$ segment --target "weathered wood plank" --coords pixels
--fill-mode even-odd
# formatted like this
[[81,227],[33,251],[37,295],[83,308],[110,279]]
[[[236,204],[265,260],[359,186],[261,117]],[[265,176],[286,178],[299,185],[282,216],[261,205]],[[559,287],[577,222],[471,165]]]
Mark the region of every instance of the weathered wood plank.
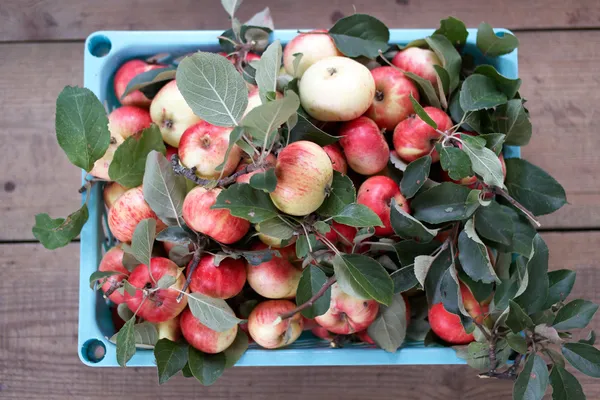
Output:
[[[139,1],[106,0],[102,1],[88,0],[38,1],[4,0],[0,6],[0,41],[67,39],[82,39],[96,30],[158,30],[223,29],[227,24],[227,18],[218,1],[175,0],[171,1],[153,0]],[[515,29],[600,27],[600,8],[594,0],[575,0],[567,2],[559,0],[538,0],[530,1],[508,0],[501,2],[488,0],[475,2],[466,0],[446,1],[441,0],[429,1],[403,0],[389,1],[379,0],[354,3],[358,12],[364,12],[378,17],[390,27],[403,28],[437,27],[440,19],[452,14],[465,21],[468,26],[477,26],[482,20],[499,27]],[[353,13],[352,3],[343,0],[323,1],[318,0],[296,1],[292,0],[276,1],[259,0],[244,4],[239,13],[241,21],[268,5],[271,9],[278,28],[328,27],[339,18]]]
[[[474,370],[465,366],[421,366],[253,368],[236,368],[229,371],[213,386],[205,389],[195,382],[180,377],[159,388],[156,382],[156,371],[151,368],[133,368],[121,369],[89,368],[82,365],[77,356],[78,247],[74,244],[51,253],[35,243],[0,246],[0,323],[0,397],[8,399],[102,399],[122,397],[137,398],[269,399],[285,397],[291,399],[302,398],[329,399],[341,396],[350,399],[376,399],[405,398],[402,394],[409,393],[414,400],[475,399],[503,400],[511,397],[511,382],[477,379]],[[550,249],[550,264],[552,269],[574,268],[578,275],[573,295],[600,302],[600,296],[595,283],[600,277],[600,263],[597,249],[600,242],[600,232],[588,233],[548,233],[543,235]],[[578,375],[589,399],[600,398],[600,382]],[[593,329],[600,329],[600,318],[596,317],[592,324]]]
[[[31,228],[34,213],[49,212],[52,217],[65,216],[76,209],[79,203],[78,191],[79,173],[68,161],[56,143],[54,132],[54,106],[56,96],[65,85],[82,84],[82,43],[19,44],[0,44],[0,67],[4,73],[0,75],[0,91],[6,95],[0,97],[0,138],[6,151],[0,159],[1,180],[0,205],[4,218],[0,231],[0,240],[15,240],[32,239]],[[600,147],[600,136],[595,133],[595,105],[600,103],[600,79],[594,71],[600,59],[600,31],[582,32],[521,32],[520,71],[524,83],[522,92],[527,99],[533,120],[535,133],[531,144],[523,150],[524,156],[556,177],[567,189],[570,204],[554,215],[541,218],[544,228],[600,227],[600,188],[595,182],[596,171],[600,170],[600,161],[595,150]]]

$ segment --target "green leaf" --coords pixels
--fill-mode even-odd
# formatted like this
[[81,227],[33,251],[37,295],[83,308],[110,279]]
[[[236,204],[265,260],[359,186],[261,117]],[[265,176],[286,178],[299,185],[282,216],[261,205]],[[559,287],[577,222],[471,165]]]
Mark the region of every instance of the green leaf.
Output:
[[305,140],[313,142],[322,146],[324,146],[335,143],[339,140],[339,137],[333,136],[325,132],[313,124],[308,116],[299,110],[297,113],[298,121],[289,134],[289,142],[292,143],[298,141]]
[[553,364],[565,368],[565,360],[563,356],[559,353],[549,348],[546,348],[541,351],[545,354],[546,354]]
[[[423,287],[427,297],[428,304],[435,304],[442,301],[440,290],[442,280],[445,273],[452,265],[451,250],[448,248],[437,255],[431,264],[426,274]],[[415,274],[418,278],[417,270],[415,267]]]
[[191,260],[193,256],[193,252],[189,250],[189,245],[181,245],[176,245],[169,251],[168,258],[175,263],[180,267],[186,267]]
[[475,68],[473,73],[483,75],[488,77],[494,80],[498,88],[505,94],[508,99],[513,99],[517,93],[521,85],[521,79],[510,79],[502,75],[498,72],[494,66],[490,65],[480,65]]
[[403,195],[407,198],[412,198],[424,184],[427,181],[432,161],[431,156],[427,155],[410,163],[404,172],[403,178],[400,183],[400,188]]
[[228,209],[232,215],[245,219],[253,223],[259,223],[276,217],[278,212],[267,193],[253,188],[249,185],[245,184],[234,184],[219,193],[215,204],[211,207],[214,209]]
[[226,357],[224,353],[210,354],[204,353],[190,346],[189,345],[188,354],[188,364],[193,375],[203,386],[210,386],[222,375],[225,369],[226,361]]
[[266,101],[266,94],[270,92],[275,92],[277,87],[277,77],[281,67],[282,53],[282,47],[280,41],[276,40],[268,46],[262,55],[257,65],[255,78],[259,89],[261,99],[264,104]]
[[486,343],[475,342],[471,342],[468,346],[467,351],[468,351],[467,364],[471,367],[480,371],[488,370],[490,366],[489,351],[489,345]]
[[135,342],[134,327],[135,321],[135,317],[125,322],[125,323],[118,333],[116,339],[116,355],[117,361],[120,366],[125,367],[127,362],[132,358],[136,351]]
[[236,317],[235,314],[231,308],[224,300],[213,298],[196,292],[188,295],[188,303],[192,313],[202,324],[215,331],[219,332],[223,332],[228,330],[239,324],[242,320]]
[[435,89],[430,81],[410,72],[404,72],[405,76],[410,79],[420,88],[421,100],[426,102],[429,105],[436,108],[441,108],[441,105]]
[[499,133],[491,133],[487,134],[477,136],[486,140],[486,147],[494,152],[498,157],[502,152],[503,146],[506,136],[505,134]]
[[390,276],[394,284],[394,293],[400,293],[405,292],[415,287],[418,283],[415,273],[414,266],[407,266],[397,270],[393,272]]
[[137,288],[130,284],[127,280],[122,280],[124,291],[128,293],[129,295],[134,296],[136,295],[137,289]]
[[428,255],[437,249],[442,245],[440,242],[435,240],[429,243],[419,243],[409,240],[405,240],[394,244],[394,248],[402,265],[405,266],[412,265],[414,261],[416,256],[423,255]]
[[464,186],[448,182],[444,182],[425,191],[419,194],[412,200],[411,205],[414,211],[413,216],[419,220],[429,223],[435,224],[452,221],[463,220],[469,218],[476,209],[466,204],[471,189]]
[[564,188],[553,178],[540,168],[522,159],[505,159],[507,169],[506,184],[510,195],[536,216],[552,213],[562,207],[567,202]]
[[264,7],[266,8],[252,16],[249,20],[244,23],[245,26],[250,26],[262,28],[263,30],[272,31],[274,30],[274,26],[269,7]]
[[266,138],[267,145],[271,143],[274,137],[273,133],[295,113],[300,105],[300,100],[296,93],[289,90],[283,98],[270,101],[252,109],[244,118],[241,125],[250,132],[254,140],[258,142],[262,145]]
[[455,147],[450,146],[442,147],[440,145],[439,155],[440,153],[440,161],[442,169],[448,172],[451,179],[458,180],[474,175],[471,165],[471,161],[467,153]]
[[388,44],[389,38],[389,29],[379,20],[369,15],[363,14],[353,14],[353,15],[339,19],[329,31],[329,33],[339,51],[348,57],[355,57],[364,56],[375,60],[379,55],[379,51],[385,52],[389,48]]
[[330,232],[331,230],[331,226],[325,222],[323,221],[316,221],[313,226],[318,233],[325,235],[325,234]]
[[392,281],[385,269],[378,262],[367,256],[358,254],[339,254],[334,257],[333,262],[334,271],[341,289],[345,292],[355,297],[366,299],[373,299],[383,304],[387,305],[391,305],[394,288]]
[[518,333],[527,328],[531,329],[534,328],[534,324],[531,319],[519,305],[512,300],[509,300],[509,310],[508,315],[506,321],[506,325],[510,328],[513,333]]
[[193,377],[193,375],[189,367],[189,365],[187,362],[186,364],[182,370],[182,374],[185,378],[189,378]]
[[274,168],[271,168],[265,171],[255,174],[251,177],[249,183],[253,188],[267,192],[272,192],[275,190],[277,183],[277,179]]
[[229,159],[230,152],[236,144],[244,150],[244,145],[248,145],[242,140],[241,140],[245,132],[244,128],[240,126],[237,126],[230,132],[229,137],[228,146],[222,162],[222,163],[215,167],[215,171],[222,171],[224,167]]
[[552,397],[553,400],[585,400],[586,398],[581,385],[575,376],[559,365],[554,365],[550,374],[550,382],[553,388]]
[[[91,274],[89,278],[90,287],[92,290],[97,282],[97,281],[102,280],[111,276],[118,275],[126,275],[121,272],[115,271],[96,271]],[[100,282],[99,285],[100,285],[104,282]]]
[[532,133],[532,126],[527,113],[523,104],[523,100],[519,99],[508,100],[507,104],[497,107],[493,115],[493,130],[506,134],[506,138],[505,143],[508,145],[523,146],[529,143]]
[[397,351],[402,345],[406,336],[407,324],[406,311],[407,313],[405,302],[403,297],[399,292],[393,296],[390,306],[380,306],[379,316],[368,326],[368,334],[379,347],[388,352],[393,353]]
[[256,266],[262,263],[269,261],[274,257],[282,257],[280,253],[275,249],[266,248],[266,249],[250,251],[238,251],[241,256],[245,258],[248,263],[253,266]]
[[240,6],[242,2],[242,0],[221,0],[221,3],[226,12],[229,14],[232,19]]
[[71,214],[65,219],[63,218],[51,219],[48,214],[37,214],[35,217],[36,223],[32,230],[34,237],[41,242],[46,249],[53,250],[65,246],[70,243],[73,239],[79,235],[89,216],[88,208],[85,203],[80,209]]
[[455,47],[462,47],[465,45],[468,34],[465,24],[461,21],[453,17],[449,17],[440,21],[440,27],[434,33],[434,35],[442,35],[446,37]]
[[426,227],[419,221],[406,212],[400,207],[396,203],[395,199],[392,199],[390,219],[392,228],[397,235],[404,239],[408,239],[423,243],[429,242],[438,234],[438,229],[430,229]]
[[117,306],[117,313],[120,318],[124,321],[126,321],[134,317],[134,312],[131,311],[128,307],[126,303],[122,303]]
[[164,274],[158,281],[156,285],[157,287],[162,289],[166,289],[173,285],[177,281],[176,277],[172,276],[173,275]]
[[177,225],[182,213],[183,202],[186,194],[186,186],[185,177],[175,174],[170,163],[163,154],[153,150],[149,153],[147,157],[143,181],[143,185],[144,199],[160,219],[168,225]]
[[536,234],[536,231],[525,217],[520,215],[515,210],[507,207],[502,209],[512,215],[511,216],[513,223],[513,230],[514,228],[511,251],[529,257],[533,240]]
[[513,400],[541,400],[545,393],[549,383],[549,374],[546,364],[542,358],[536,354],[532,354],[527,357],[527,359],[523,369],[519,374],[513,388]]
[[494,80],[486,76],[477,74],[478,75],[471,75],[465,79],[460,91],[460,105],[463,111],[475,111],[483,109],[489,109],[506,103],[508,99],[504,93],[497,88]]
[[230,368],[234,366],[244,354],[248,348],[249,342],[247,334],[241,329],[238,329],[235,340],[228,348],[224,350],[225,360],[226,358],[225,369]]
[[299,236],[296,242],[296,255],[298,259],[302,259],[306,257],[311,249],[314,249],[317,243],[316,238],[314,234],[304,235]]
[[384,226],[378,215],[368,207],[362,204],[352,203],[344,207],[337,215],[333,216],[333,220],[342,224],[354,227],[367,227]]
[[356,190],[352,181],[347,175],[342,174],[337,171],[333,171],[333,180],[330,189],[330,193],[318,210],[317,213],[327,217],[339,214],[347,206],[355,202],[356,200]]
[[287,240],[291,239],[295,231],[289,224],[285,222],[279,217],[277,217],[270,219],[266,220],[255,226],[257,232],[273,237],[283,240]]
[[467,135],[463,135],[462,138],[463,145],[462,149],[469,157],[473,171],[483,178],[483,182],[491,186],[503,187],[504,183],[504,176],[499,158],[493,151],[480,145],[480,143],[474,140],[475,138]]
[[423,121],[424,122],[433,128],[436,129],[438,128],[437,124],[428,114],[415,98],[413,96],[411,91],[409,94],[409,98],[413,106],[415,112]]
[[109,177],[113,180],[126,187],[136,187],[142,185],[148,153],[154,150],[165,155],[166,149],[160,131],[157,125],[153,124],[148,128],[144,129],[139,139],[134,136],[128,137],[116,150],[112,161],[109,167]]
[[419,255],[414,258],[414,273],[416,280],[420,283],[423,288],[425,287],[425,281],[432,264],[437,258],[429,255]]
[[56,115],[55,126],[58,143],[69,159],[71,163],[87,171],[91,171],[95,162],[103,156],[108,148],[111,138],[108,126],[108,119],[103,105],[90,89],[66,86],[56,99]]
[[[318,293],[326,283],[328,279],[324,272],[318,267],[312,264],[304,269],[298,285],[296,297],[296,304],[299,306],[307,302],[312,297]],[[331,288],[328,288],[325,292],[323,296],[316,300],[313,305],[305,309],[301,312],[304,317],[311,318],[325,314],[329,310],[331,295]]]
[[172,226],[168,227],[157,234],[156,239],[157,241],[170,242],[187,245],[193,242],[196,238],[194,232],[186,226],[184,224],[183,227],[177,226]]
[[[155,325],[149,322],[143,322],[138,324],[133,325],[135,347],[142,349],[153,349],[156,344],[158,340],[158,333],[157,329]],[[109,339],[113,343],[118,344],[118,333]],[[128,320],[134,317],[132,312]]]
[[161,339],[156,344],[154,350],[154,355],[156,360],[159,382],[160,385],[166,382],[185,367],[188,361],[188,344],[184,342],[174,342],[167,339]]
[[570,302],[560,309],[557,314],[552,325],[556,330],[566,331],[576,329],[585,328],[589,323],[598,309],[598,305],[586,300],[577,299]]
[[[449,94],[449,92],[450,78],[448,73],[442,66],[435,64],[433,66],[439,78],[438,83],[438,91],[440,94],[440,98],[442,94]],[[439,86],[441,83],[441,89]],[[443,107],[446,108],[446,106]]]
[[460,91],[456,91],[451,98],[449,104],[448,110],[454,122],[458,123],[464,119],[464,123],[461,125],[461,129],[470,131],[474,131],[480,133],[484,132],[484,123],[481,116],[482,112],[488,112],[486,111],[472,112],[468,112],[467,117],[464,116],[465,112],[461,107],[460,100],[461,96]]
[[527,354],[528,346],[525,338],[521,334],[515,333],[509,333],[506,337],[507,342],[510,347],[515,351],[521,354]]
[[199,52],[182,60],[178,67],[176,77],[177,86],[186,102],[197,116],[214,125],[227,127],[236,125],[246,110],[248,102],[248,89],[242,77],[229,60],[215,53]]
[[562,346],[562,353],[569,363],[579,371],[589,376],[596,378],[600,378],[600,350],[590,345],[582,343],[567,343]]
[[532,314],[542,309],[547,299],[549,283],[547,274],[548,270],[548,247],[538,233],[533,240],[532,251],[532,255],[527,263],[528,279],[528,285],[524,292],[514,300],[529,314]]
[[132,78],[127,85],[125,91],[119,100],[121,100],[134,91],[139,90],[149,99],[153,98],[164,85],[175,78],[176,72],[176,67],[166,67],[164,68],[159,68],[150,70],[137,75]]
[[515,36],[503,31],[502,36],[497,36],[489,24],[482,22],[478,28],[476,42],[477,46],[484,56],[496,57],[502,55],[510,53],[519,46],[519,41]]
[[140,263],[150,267],[150,262],[152,255],[152,250],[156,233],[156,220],[152,218],[148,218],[139,222],[135,229],[131,243],[131,253]]
[[591,330],[589,333],[587,338],[586,339],[582,339],[577,342],[582,343],[588,344],[593,346],[595,343],[596,339],[596,335],[594,330]]
[[449,81],[449,93],[453,92],[459,85],[460,73],[462,62],[461,56],[450,41],[445,36],[436,34],[426,38],[425,39],[432,51],[434,51],[441,61],[444,68],[448,73]]
[[492,201],[488,206],[478,208],[474,216],[476,230],[481,236],[489,240],[508,246],[512,245],[513,231],[513,222],[509,213],[504,211],[505,206],[502,206],[495,201]]

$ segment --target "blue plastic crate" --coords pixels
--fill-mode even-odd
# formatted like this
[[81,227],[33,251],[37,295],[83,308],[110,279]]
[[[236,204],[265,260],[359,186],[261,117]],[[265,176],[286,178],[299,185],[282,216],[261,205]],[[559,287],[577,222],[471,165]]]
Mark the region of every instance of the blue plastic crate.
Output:
[[[100,100],[111,108],[119,105],[113,90],[113,75],[122,63],[133,58],[142,58],[161,53],[186,53],[198,50],[209,51],[219,51],[217,38],[223,31],[140,31],[136,32],[102,31],[93,33],[86,39],[84,53],[84,86],[93,91]],[[388,353],[380,349],[358,344],[339,349],[330,348],[329,343],[315,338],[309,334],[305,334],[292,345],[280,350],[264,350],[252,345],[239,361],[237,366],[294,366],[311,365],[334,366],[338,365],[465,364],[463,360],[457,357],[453,349],[440,347],[424,347],[421,342],[408,342],[397,353]],[[94,185],[88,205],[90,217],[81,234],[78,354],[85,365],[108,367],[117,366],[115,346],[106,339],[114,333],[110,310],[100,291],[95,293],[89,289],[89,275],[96,271],[102,256],[105,237],[103,225],[104,207],[100,185]],[[475,49],[476,30],[470,29],[465,51],[474,55],[477,64],[485,63],[494,65],[500,73],[509,78],[518,78],[517,51],[494,59],[486,59]],[[391,29],[390,43],[402,44],[431,35],[434,30],[402,29]],[[128,362],[128,366],[139,367],[154,366],[155,362],[152,350],[138,350],[132,359]],[[273,39],[280,39],[284,45],[297,34],[297,30],[279,30],[274,32]],[[507,146],[504,151],[506,158],[520,157],[520,148]],[[104,357],[93,357],[102,347],[105,351]],[[497,33],[510,31],[498,28]]]

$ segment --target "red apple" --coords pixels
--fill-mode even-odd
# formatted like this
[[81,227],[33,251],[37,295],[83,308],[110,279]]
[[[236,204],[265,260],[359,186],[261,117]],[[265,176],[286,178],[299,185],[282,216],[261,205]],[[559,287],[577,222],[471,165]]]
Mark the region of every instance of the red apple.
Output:
[[246,281],[246,269],[244,261],[240,259],[224,258],[217,267],[214,263],[214,255],[206,255],[201,258],[197,267],[193,272],[190,284],[190,291],[194,292],[198,292],[213,298],[228,299],[235,296],[241,292]]
[[250,223],[248,221],[230,214],[229,210],[225,209],[210,209],[216,202],[217,197],[222,190],[219,188],[208,190],[200,186],[193,188],[186,196],[183,205],[183,218],[187,225],[194,230],[210,236],[215,240],[224,244],[231,244],[236,242],[246,235],[250,227]]
[[329,157],[331,161],[333,169],[343,174],[347,174],[347,162],[343,152],[339,144],[337,143],[324,146],[323,148]]
[[[128,280],[133,287],[138,288],[133,296],[125,291],[126,304],[130,310],[149,322],[156,323],[167,321],[179,315],[187,305],[187,296],[184,296],[180,302],[177,302],[177,298],[185,283],[185,277],[179,270],[177,265],[172,261],[166,258],[158,257],[153,257],[150,261],[150,268],[143,264],[138,265],[131,273]],[[152,292],[144,300],[144,294],[142,289],[152,289],[156,288],[156,283],[165,275],[170,275],[177,278],[175,283],[166,289],[159,289]]]
[[151,70],[166,67],[166,65],[156,64],[150,64],[141,60],[130,60],[121,65],[114,76],[114,85],[115,95],[122,105],[133,106],[148,108],[152,101],[146,97],[141,91],[137,90],[130,93],[123,98],[122,97],[129,83],[135,76]]
[[112,248],[106,252],[102,259],[98,268],[99,271],[115,271],[121,274],[111,276],[106,279],[101,288],[104,293],[112,289],[112,293],[108,297],[113,303],[118,304],[125,302],[125,297],[116,290],[115,289],[120,282],[129,277],[129,272],[123,265],[123,257],[124,251],[118,246]]
[[168,160],[171,161],[172,156],[178,154],[178,148],[170,146],[171,145],[166,145],[166,153],[165,155]]
[[374,176],[369,178],[361,185],[357,194],[357,203],[365,205],[375,212],[380,218],[385,227],[375,227],[375,234],[378,236],[388,236],[394,234],[390,220],[391,200],[395,199],[397,204],[406,212],[410,213],[409,203],[401,193],[399,186],[395,181],[388,177],[384,176]]
[[[434,163],[439,161],[439,155],[434,148],[436,143],[442,135],[416,115],[413,115],[402,121],[394,128],[393,141],[395,149],[401,159],[409,163],[417,159],[430,153]],[[439,131],[445,132],[451,128],[453,124],[449,116],[442,110],[432,107],[423,107],[430,118],[436,122]]]
[[339,133],[342,137],[339,142],[343,149],[350,168],[356,172],[363,175],[372,175],[378,173],[386,167],[389,160],[389,147],[383,135],[380,131],[376,123],[368,117],[363,116],[353,120],[342,124]]
[[419,101],[419,91],[415,84],[401,72],[390,66],[381,66],[370,71],[375,81],[376,90],[373,103],[367,111],[365,115],[373,120],[380,129],[393,130],[398,123],[414,113],[414,109],[411,101],[409,97],[411,93],[416,100]]
[[277,208],[285,213],[296,216],[304,216],[316,211],[325,199],[333,178],[333,167],[328,155],[319,145],[308,141],[297,141],[285,147],[278,155],[275,171],[277,178],[276,190],[270,193],[271,199]]
[[[259,294],[264,297],[272,299],[292,298],[295,297],[298,284],[303,271],[294,264],[297,260],[294,246],[289,246],[278,250],[282,257],[273,256],[271,260],[267,261],[255,266],[248,263],[246,268],[248,284]],[[257,243],[252,250],[258,250],[267,249],[266,245],[262,243]]]
[[282,347],[291,344],[299,337],[303,330],[303,320],[301,314],[299,313],[275,325],[273,324],[280,315],[296,308],[295,304],[288,300],[270,300],[259,303],[252,311],[248,319],[248,327],[250,335],[255,342],[261,346],[268,349],[273,349]]
[[347,249],[351,249],[353,245],[353,242],[357,232],[357,229],[353,227],[339,223],[334,221],[331,225],[331,230],[325,234],[325,237],[334,244],[337,244],[343,248]]
[[[251,62],[260,60],[260,56],[257,54],[252,52],[248,52],[245,57],[242,64],[244,66],[247,64],[251,63]],[[224,52],[219,52],[218,54],[223,56],[227,58],[232,64],[236,65],[237,59],[238,58],[237,54],[228,55]]]
[[[265,168],[259,168],[251,172],[241,175],[236,178],[236,183],[249,183],[252,176],[259,173],[263,172],[267,169],[272,168],[276,165],[276,157],[272,154],[268,154],[265,160],[266,166]],[[247,167],[252,161],[248,158],[243,158],[236,169],[236,172],[240,171]]]
[[157,330],[159,340],[164,338],[168,339],[172,341],[178,341],[181,336],[180,318],[176,317],[169,320],[162,322],[154,324]]
[[211,329],[202,324],[192,313],[188,307],[181,315],[180,323],[183,335],[187,342],[193,347],[205,353],[212,354],[220,353],[229,347],[234,341],[237,334],[238,324],[223,332],[218,332]]
[[111,232],[120,242],[130,242],[133,236],[135,229],[140,221],[149,218],[155,219],[157,223],[156,231],[159,232],[167,227],[157,216],[144,199],[142,186],[128,190],[117,199],[109,210],[108,219],[108,224]]
[[103,196],[106,207],[110,209],[117,199],[129,189],[123,186],[116,182],[110,182],[105,185],[103,191]]
[[[283,54],[283,64],[287,73],[297,78],[301,78],[305,71],[312,65],[318,61],[331,56],[342,56],[332,39],[328,34],[326,30],[315,30],[309,33],[303,33],[296,36],[285,46]],[[294,66],[295,54],[302,53],[302,57],[296,71],[294,71]],[[324,34],[317,34],[319,32]]]
[[437,86],[437,73],[435,70],[434,65],[441,65],[441,62],[437,56],[433,51],[426,49],[421,49],[416,47],[412,47],[401,51],[392,59],[392,63],[397,67],[405,71],[410,72],[430,81],[435,89]]
[[376,344],[375,343],[368,333],[366,329],[362,331],[356,333],[356,337],[362,342],[372,345]]
[[328,341],[333,341],[334,337],[327,329],[320,326],[318,326],[311,329],[311,333],[317,337]]
[[379,310],[379,306],[377,302],[373,300],[366,300],[353,297],[342,291],[337,282],[331,288],[331,300],[329,309],[326,313],[315,318],[317,323],[331,332],[339,334],[349,334],[361,331],[367,328],[375,319]]

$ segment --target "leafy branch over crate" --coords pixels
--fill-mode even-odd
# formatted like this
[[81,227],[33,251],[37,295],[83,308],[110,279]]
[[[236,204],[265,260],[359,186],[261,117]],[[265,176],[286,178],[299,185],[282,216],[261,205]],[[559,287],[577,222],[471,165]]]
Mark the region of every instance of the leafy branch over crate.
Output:
[[284,46],[270,37],[274,29],[268,7],[243,24],[235,16],[241,1],[222,0],[233,26],[218,37],[222,53],[195,52],[169,64],[132,60],[123,64],[115,74],[115,92],[122,105],[107,115],[101,102],[90,90],[67,86],[56,100],[56,138],[72,164],[88,171],[85,205],[64,219],[37,214],[33,234],[48,249],[63,247],[79,234],[89,215],[87,204],[93,186],[102,181],[110,233],[121,243],[107,251],[90,280],[116,308],[122,328],[108,340],[116,344],[117,362],[124,367],[139,349],[154,349],[160,384],[179,372],[208,386],[241,358],[252,340],[267,349],[291,345],[305,329],[337,346],[376,346],[388,352],[402,351],[404,341],[423,341],[425,346],[450,346],[485,378],[514,379],[514,399],[541,399],[551,384],[554,399],[585,399],[580,383],[566,368],[566,361],[583,374],[600,377],[600,357],[593,330],[585,337],[573,331],[586,328],[599,306],[583,299],[567,300],[576,279],[573,270],[548,271],[548,248],[536,230],[539,216],[554,212],[567,202],[563,187],[539,167],[516,157],[515,146],[527,146],[533,130],[520,90],[521,80],[499,74],[498,59],[518,47],[518,39],[506,31],[499,37],[487,23],[478,26],[475,45],[467,41],[469,34],[462,22],[449,16],[432,35],[400,45],[391,42],[388,27],[372,16],[358,13],[339,20],[331,29],[301,33]]

